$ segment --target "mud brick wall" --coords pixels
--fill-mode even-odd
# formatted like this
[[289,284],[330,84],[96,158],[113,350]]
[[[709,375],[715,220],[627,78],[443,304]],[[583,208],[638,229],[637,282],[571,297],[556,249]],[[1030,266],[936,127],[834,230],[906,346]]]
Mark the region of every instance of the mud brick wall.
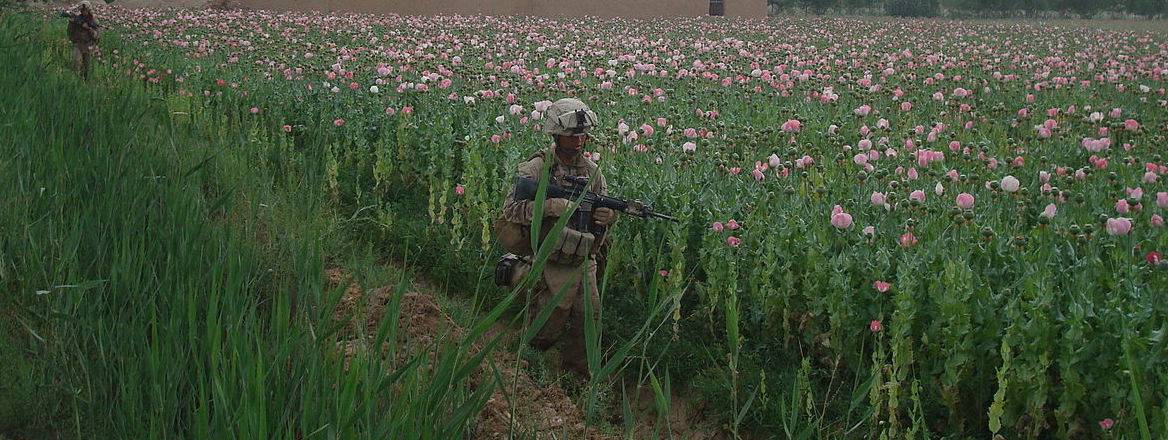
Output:
[[[248,8],[296,11],[331,11],[377,13],[394,13],[407,15],[460,14],[509,15],[529,15],[555,17],[576,17],[588,15],[607,17],[622,17],[639,18],[681,16],[704,16],[709,14],[709,0],[498,0],[241,0],[240,4]],[[767,16],[766,0],[725,0],[725,16],[730,17],[748,17],[763,18]]]

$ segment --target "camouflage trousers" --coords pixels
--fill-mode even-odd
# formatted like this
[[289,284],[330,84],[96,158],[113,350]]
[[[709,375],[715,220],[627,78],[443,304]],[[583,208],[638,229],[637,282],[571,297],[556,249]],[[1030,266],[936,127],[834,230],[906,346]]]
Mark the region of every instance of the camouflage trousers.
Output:
[[[540,280],[532,290],[532,313],[528,314],[532,321],[547,307],[554,307],[543,327],[532,340],[532,345],[541,350],[546,350],[559,342],[563,343],[561,361],[563,368],[586,375],[588,371],[584,329],[585,321],[585,299],[590,299],[593,322],[598,318],[601,306],[596,277],[597,265],[596,260],[590,258],[582,269],[579,265],[564,265],[548,263],[545,267]],[[559,304],[553,304],[561,288],[566,289]],[[583,289],[582,271],[586,278],[588,286],[586,294],[582,293]]]
[[74,65],[74,69],[83,77],[87,78],[90,70],[90,66],[93,55],[95,45],[93,43],[85,42],[75,42],[73,51]]

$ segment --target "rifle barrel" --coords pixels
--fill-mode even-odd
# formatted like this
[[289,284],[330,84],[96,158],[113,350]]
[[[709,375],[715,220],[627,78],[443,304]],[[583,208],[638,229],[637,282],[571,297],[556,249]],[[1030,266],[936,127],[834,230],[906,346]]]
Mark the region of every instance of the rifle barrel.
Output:
[[658,218],[675,222],[679,221],[675,218],[671,216],[664,214],[655,212],[651,212],[650,215],[651,216]]
[[[678,220],[674,217],[647,209],[640,209],[638,213],[630,210],[630,202],[622,199],[596,194],[583,188],[566,188],[548,183],[546,198],[565,198],[573,200],[577,199],[583,191],[586,200],[591,202],[594,207],[603,207],[636,215],[643,218],[657,218],[677,222]],[[515,183],[515,197],[524,200],[535,200],[539,183],[539,179],[517,176]]]

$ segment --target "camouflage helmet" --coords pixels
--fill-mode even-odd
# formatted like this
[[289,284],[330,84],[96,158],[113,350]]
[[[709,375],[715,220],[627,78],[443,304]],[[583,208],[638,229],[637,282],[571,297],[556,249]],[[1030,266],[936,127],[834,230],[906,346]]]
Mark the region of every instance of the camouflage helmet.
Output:
[[545,113],[545,122],[542,131],[554,135],[573,136],[583,134],[597,125],[598,119],[595,113],[584,103],[580,100],[575,98],[562,98],[551,105]]

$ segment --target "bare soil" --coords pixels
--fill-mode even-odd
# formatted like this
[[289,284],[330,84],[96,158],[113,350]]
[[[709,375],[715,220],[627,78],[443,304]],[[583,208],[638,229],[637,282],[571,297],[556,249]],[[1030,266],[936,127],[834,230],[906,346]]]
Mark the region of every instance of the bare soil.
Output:
[[[474,429],[474,438],[495,440],[508,439],[519,436],[543,439],[582,439],[603,440],[620,438],[619,434],[604,433],[594,427],[586,426],[584,413],[558,383],[542,384],[531,376],[527,362],[508,349],[516,343],[516,331],[500,321],[485,334],[484,341],[499,335],[503,340],[480,370],[472,375],[471,384],[476,387],[498,376],[501,382],[478,417]],[[633,411],[636,421],[633,438],[652,438],[694,440],[722,440],[730,438],[705,413],[703,403],[676,394],[671,397],[670,413],[664,419],[658,416],[651,388],[643,386],[635,392]],[[398,320],[402,357],[429,348],[436,342],[461,339],[465,331],[444,312],[435,300],[442,290],[423,280],[415,280],[402,297]],[[365,345],[360,336],[376,334],[395,289],[391,286],[367,290],[358,285],[342,268],[326,269],[327,283],[334,288],[346,285],[333,318],[346,323],[343,334],[350,339],[338,345],[348,358]],[[471,356],[481,350],[483,340],[471,345]]]
[[[492,395],[477,420],[474,439],[510,439],[512,432],[533,435],[539,438],[581,438],[604,439],[595,429],[585,427],[583,413],[558,384],[540,385],[527,374],[527,363],[513,353],[497,349],[490,356],[485,368],[473,374],[471,378],[472,387],[493,379],[496,373],[504,382]],[[407,351],[421,349],[441,340],[460,340],[465,331],[445,313],[434,299],[434,288],[415,284],[402,296],[399,317],[400,339]],[[363,325],[365,334],[376,334],[394,292],[394,287],[383,287],[365,291],[340,268],[326,269],[327,281],[333,286],[348,284],[334,314],[334,320],[348,320],[343,333],[352,339],[340,345],[349,357],[363,344],[357,327]],[[482,343],[474,343],[471,348],[471,356],[481,350]],[[489,335],[508,331],[498,326]]]
[[633,409],[636,420],[633,438],[638,439],[658,438],[663,439],[696,440],[728,440],[732,437],[713,422],[705,412],[705,402],[698,400],[691,400],[677,393],[671,394],[669,412],[665,418],[660,417],[656,408],[654,393],[649,386],[641,386],[635,399],[636,405]]

